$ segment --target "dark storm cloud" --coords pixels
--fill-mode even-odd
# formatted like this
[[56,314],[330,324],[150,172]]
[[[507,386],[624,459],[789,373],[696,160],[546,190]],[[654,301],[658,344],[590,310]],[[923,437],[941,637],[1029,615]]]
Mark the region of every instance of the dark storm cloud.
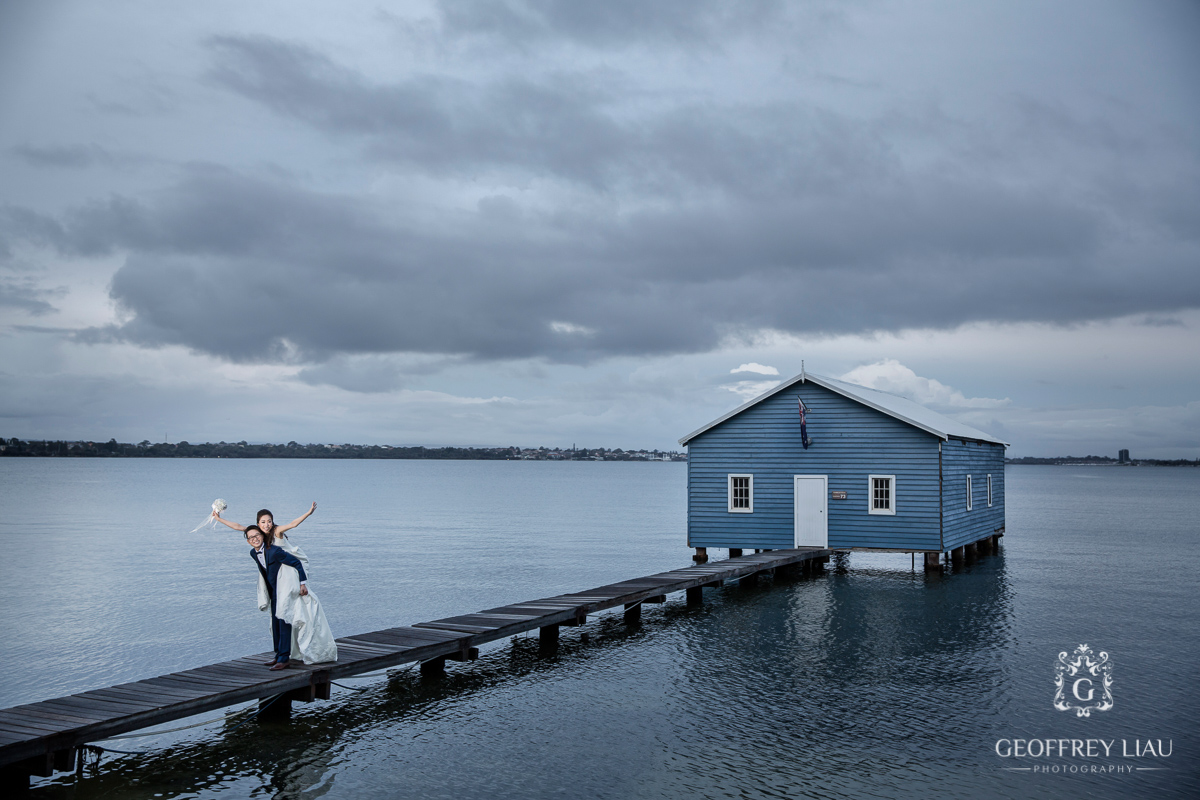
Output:
[[[231,360],[306,363],[303,380],[377,392],[401,386],[408,368],[386,354],[411,353],[482,359],[541,358],[576,363],[609,356],[698,352],[769,328],[802,334],[856,333],[990,321],[1072,322],[1131,314],[1162,315],[1200,305],[1200,222],[1195,213],[1200,164],[1194,141],[1080,121],[1065,109],[1018,102],[1012,115],[973,125],[931,110],[890,109],[862,119],[793,100],[643,99],[632,76],[552,71],[528,78],[519,70],[478,79],[419,74],[393,83],[376,82],[312,49],[269,38],[222,37],[209,42],[216,84],[363,153],[380,170],[441,180],[453,196],[463,185],[492,187],[493,195],[467,206],[420,196],[383,200],[329,193],[214,167],[194,167],[169,190],[135,200],[116,194],[54,215],[17,206],[0,209],[0,240],[51,247],[66,255],[124,255],[110,287],[125,322],[79,334],[85,341],[122,340],[149,346],[176,344]],[[523,23],[567,31],[577,20],[566,4],[520,5]],[[516,24],[476,4],[450,21],[466,30]],[[732,6],[709,4],[697,18],[716,19]],[[550,186],[545,195],[509,187]],[[547,204],[560,189],[570,202]]]
[[[808,334],[951,325],[978,320],[1073,321],[1141,311],[1164,312],[1200,302],[1200,279],[1191,260],[1158,259],[1147,273],[1108,269],[1104,251],[1087,225],[1074,224],[1085,244],[1073,249],[1048,232],[1027,238],[1014,234],[1016,224],[1041,231],[1036,212],[1008,213],[1005,202],[989,204],[965,191],[914,203],[911,195],[868,206],[854,219],[849,208],[813,219],[814,205],[720,213],[681,210],[599,220],[580,214],[497,216],[486,204],[441,226],[402,223],[405,215],[350,198],[308,192],[291,185],[249,179],[221,170],[199,170],[151,207],[114,199],[41,226],[65,252],[127,249],[129,256],[112,280],[111,293],[130,321],[81,334],[85,340],[126,340],[149,346],[178,344],[236,361],[320,362],[341,355],[399,352],[461,355],[485,359],[536,357],[575,362],[606,356],[704,351],[726,336],[750,335],[763,327]],[[309,381],[381,389],[401,381],[393,366],[339,365],[308,375]],[[952,214],[957,227],[978,225],[984,246],[972,257],[962,237],[941,234]],[[989,219],[1027,245],[1007,247]],[[1071,222],[1074,217],[1050,203],[1033,207]],[[851,247],[843,243],[878,227],[885,231]]]
[[630,148],[629,133],[610,120],[606,105],[614,100],[611,89],[579,77],[536,82],[508,78],[483,86],[450,77],[427,75],[393,85],[379,85],[307,48],[272,39],[221,37],[211,41],[220,62],[211,75],[221,84],[276,111],[327,131],[362,137],[369,151],[379,158],[410,163],[430,172],[469,173],[482,167],[504,167],[508,164],[588,181],[598,180],[606,167]]

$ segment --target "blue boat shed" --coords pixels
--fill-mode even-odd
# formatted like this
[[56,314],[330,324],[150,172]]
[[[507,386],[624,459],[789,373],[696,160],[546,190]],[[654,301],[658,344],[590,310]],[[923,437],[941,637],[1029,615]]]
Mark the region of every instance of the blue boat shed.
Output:
[[[941,555],[997,541],[1005,526],[1004,462],[1006,442],[891,393],[803,372],[679,440],[688,450],[688,545],[697,549],[697,560],[705,560],[708,548],[729,548],[733,556],[745,549],[768,550],[798,547],[925,553],[925,565],[937,564]],[[800,403],[806,408],[807,448],[801,436]]]

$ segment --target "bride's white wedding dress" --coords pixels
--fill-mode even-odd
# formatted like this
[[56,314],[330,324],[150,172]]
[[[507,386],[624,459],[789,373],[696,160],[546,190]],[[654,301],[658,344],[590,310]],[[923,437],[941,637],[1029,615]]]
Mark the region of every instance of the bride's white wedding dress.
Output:
[[[281,564],[277,579],[276,617],[292,625],[291,658],[299,658],[305,665],[337,661],[337,647],[316,594],[309,588],[308,595],[300,596],[299,573],[292,567]],[[309,563],[306,555],[284,536],[280,536],[273,543],[301,560],[307,573]],[[269,612],[271,603],[267,583],[260,573],[258,581],[258,603],[260,610]]]

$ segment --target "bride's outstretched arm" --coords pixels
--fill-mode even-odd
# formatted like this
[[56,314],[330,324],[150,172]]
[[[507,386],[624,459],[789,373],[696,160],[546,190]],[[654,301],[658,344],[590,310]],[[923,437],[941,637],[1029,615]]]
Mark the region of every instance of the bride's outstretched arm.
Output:
[[219,513],[214,510],[211,516],[219,522],[234,530],[241,532],[245,531],[246,527],[226,520],[221,517]]
[[310,509],[298,518],[286,524],[278,526],[274,529],[274,535],[280,535],[294,528],[300,524],[313,514],[317,506],[314,500]]

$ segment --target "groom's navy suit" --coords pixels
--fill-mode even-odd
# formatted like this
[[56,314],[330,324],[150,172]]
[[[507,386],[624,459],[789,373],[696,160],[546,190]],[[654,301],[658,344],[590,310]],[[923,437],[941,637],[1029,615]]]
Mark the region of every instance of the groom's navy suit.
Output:
[[290,658],[292,626],[275,616],[278,575],[280,567],[285,564],[296,569],[302,582],[307,580],[302,562],[293,555],[279,547],[273,545],[262,548],[266,563],[266,569],[258,559],[258,550],[251,548],[251,556],[268,586],[271,602],[271,611],[272,637],[277,662],[287,662]]

